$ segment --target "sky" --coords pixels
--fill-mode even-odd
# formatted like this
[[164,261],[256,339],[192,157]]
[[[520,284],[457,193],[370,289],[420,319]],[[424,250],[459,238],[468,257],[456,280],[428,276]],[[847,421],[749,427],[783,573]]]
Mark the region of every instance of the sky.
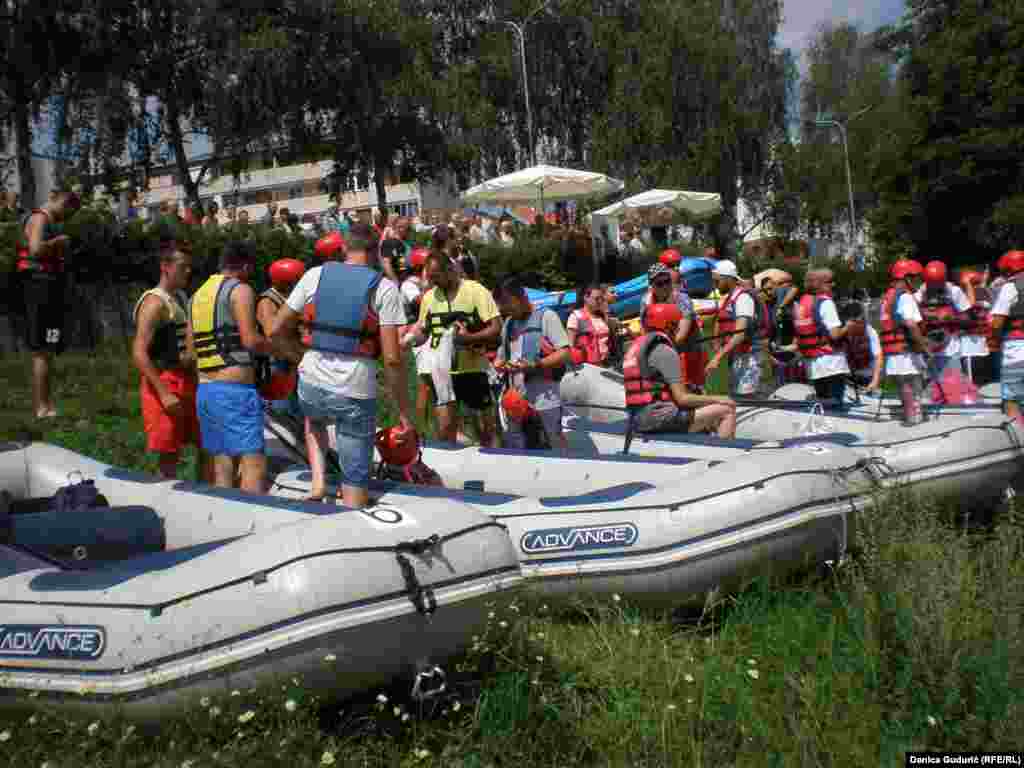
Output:
[[783,21],[779,34],[780,47],[792,48],[795,52],[802,50],[820,23],[826,21],[849,21],[859,25],[865,31],[870,31],[884,24],[896,22],[901,18],[904,10],[903,0],[814,0],[783,0]]

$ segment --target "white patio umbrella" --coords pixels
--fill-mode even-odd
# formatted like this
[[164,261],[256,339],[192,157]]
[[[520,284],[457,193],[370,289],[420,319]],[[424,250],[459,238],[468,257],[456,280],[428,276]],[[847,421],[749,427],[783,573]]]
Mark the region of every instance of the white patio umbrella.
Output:
[[542,211],[544,198],[551,200],[573,200],[614,193],[622,189],[623,182],[600,173],[543,165],[539,165],[489,180],[470,188],[463,193],[462,198],[466,203],[507,203],[540,201]]
[[722,210],[721,198],[719,194],[693,191],[652,189],[617,202],[594,212],[594,217],[619,218],[632,211],[643,212],[667,208],[679,213],[679,221],[664,221],[665,224],[680,223],[684,220],[691,222],[710,218]]

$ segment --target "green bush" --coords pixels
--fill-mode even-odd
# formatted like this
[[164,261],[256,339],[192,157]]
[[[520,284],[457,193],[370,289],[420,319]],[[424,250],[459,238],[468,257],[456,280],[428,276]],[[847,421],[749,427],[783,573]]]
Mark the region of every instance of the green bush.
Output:
[[519,237],[511,248],[495,244],[472,244],[472,251],[478,260],[480,268],[480,282],[493,287],[502,276],[514,273],[521,274],[532,287],[554,291],[572,288],[575,283],[573,276],[562,267],[560,251],[560,241],[527,237]]

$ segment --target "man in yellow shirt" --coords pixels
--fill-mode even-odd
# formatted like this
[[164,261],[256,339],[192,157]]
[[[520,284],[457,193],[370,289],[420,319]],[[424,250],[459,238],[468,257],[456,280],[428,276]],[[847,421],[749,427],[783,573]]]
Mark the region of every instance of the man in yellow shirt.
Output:
[[500,312],[490,292],[478,282],[461,277],[445,253],[436,251],[429,256],[426,266],[426,278],[433,288],[425,294],[421,302],[417,333],[407,335],[406,343],[418,343],[424,333],[429,337],[432,349],[445,351],[444,335],[451,328],[454,351],[451,367],[454,402],[436,402],[437,438],[451,442],[456,442],[458,426],[455,416],[455,402],[460,403],[478,416],[477,430],[482,447],[493,447],[496,442],[496,429],[491,386],[486,371],[487,363],[483,351],[487,344],[497,340],[501,327]]

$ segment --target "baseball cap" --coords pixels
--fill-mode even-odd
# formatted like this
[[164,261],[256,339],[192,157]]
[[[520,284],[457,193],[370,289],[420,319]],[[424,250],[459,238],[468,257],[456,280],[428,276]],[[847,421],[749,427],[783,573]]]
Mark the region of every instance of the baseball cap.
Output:
[[655,262],[649,267],[647,275],[649,283],[653,283],[658,277],[662,276],[671,277],[671,271],[667,266],[659,262]]
[[730,260],[718,260],[712,271],[717,276],[738,279],[737,269],[735,263]]

